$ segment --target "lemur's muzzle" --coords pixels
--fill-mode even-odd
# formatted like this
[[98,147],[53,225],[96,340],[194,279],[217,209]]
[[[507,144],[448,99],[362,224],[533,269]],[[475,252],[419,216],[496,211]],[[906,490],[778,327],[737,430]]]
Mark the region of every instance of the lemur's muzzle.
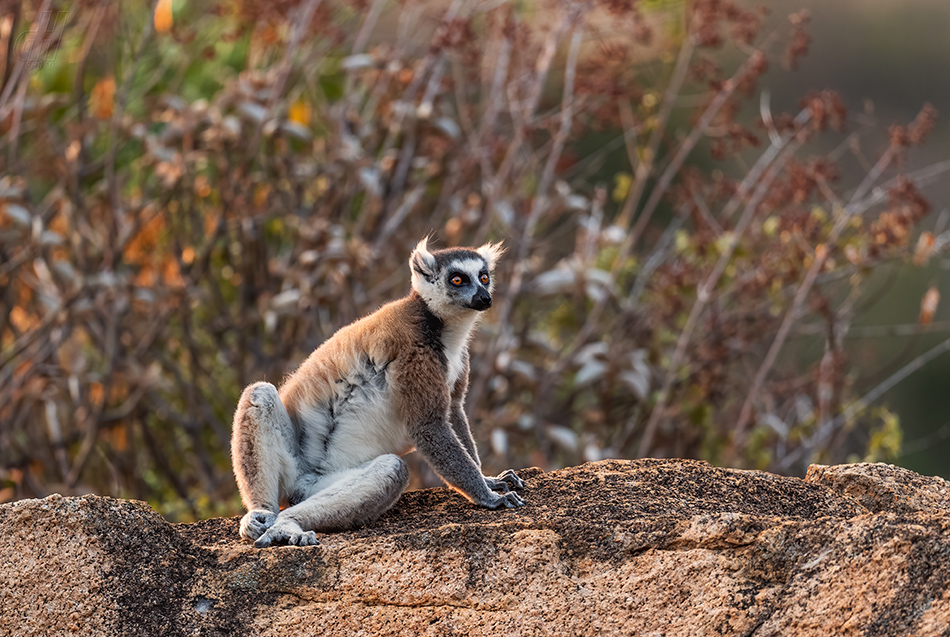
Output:
[[473,298],[470,304],[471,308],[478,311],[484,311],[491,307],[492,303],[491,295],[484,288],[480,288]]

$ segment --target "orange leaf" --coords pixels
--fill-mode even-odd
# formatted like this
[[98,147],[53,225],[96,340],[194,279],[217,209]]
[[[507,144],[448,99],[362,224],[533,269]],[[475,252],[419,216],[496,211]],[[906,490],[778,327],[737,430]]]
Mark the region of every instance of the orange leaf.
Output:
[[90,93],[89,102],[90,110],[94,117],[104,120],[111,118],[114,110],[115,80],[113,76],[109,76],[99,80],[95,85]]
[[114,428],[111,433],[112,443],[115,450],[120,451],[125,451],[128,447],[128,434],[126,426],[122,425]]
[[38,318],[28,312],[23,307],[15,306],[11,310],[9,316],[10,321],[19,331],[24,332],[30,331],[39,324]]
[[157,33],[167,33],[173,28],[173,12],[172,8],[173,0],[159,0],[156,6],[154,17],[154,27]]
[[176,288],[183,288],[185,283],[181,275],[177,260],[173,257],[169,255],[165,260],[162,269],[162,278],[166,285]]
[[91,382],[89,385],[88,390],[90,401],[95,407],[101,404],[104,398],[104,388],[101,382]]
[[269,185],[263,184],[259,184],[255,187],[253,198],[254,204],[258,209],[262,209],[266,206],[270,189]]
[[303,126],[309,126],[312,114],[310,105],[305,101],[301,99],[298,99],[290,106],[288,114],[288,119]]

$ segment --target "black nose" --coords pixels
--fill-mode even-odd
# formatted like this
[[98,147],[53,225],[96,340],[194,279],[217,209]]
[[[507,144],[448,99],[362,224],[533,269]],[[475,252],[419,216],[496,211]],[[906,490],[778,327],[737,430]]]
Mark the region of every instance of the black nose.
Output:
[[492,301],[490,294],[485,290],[483,289],[478,291],[471,301],[471,308],[478,311],[484,311],[491,307]]

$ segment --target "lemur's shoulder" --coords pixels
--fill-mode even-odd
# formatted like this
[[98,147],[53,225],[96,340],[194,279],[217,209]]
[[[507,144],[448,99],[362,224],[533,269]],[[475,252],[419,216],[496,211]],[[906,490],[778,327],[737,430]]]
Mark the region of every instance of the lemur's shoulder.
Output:
[[374,312],[339,330],[329,341],[357,344],[370,353],[391,359],[407,348],[427,347],[435,351],[440,351],[442,347],[441,339],[445,323],[431,311],[422,297],[417,292],[413,291],[406,296],[387,303]]

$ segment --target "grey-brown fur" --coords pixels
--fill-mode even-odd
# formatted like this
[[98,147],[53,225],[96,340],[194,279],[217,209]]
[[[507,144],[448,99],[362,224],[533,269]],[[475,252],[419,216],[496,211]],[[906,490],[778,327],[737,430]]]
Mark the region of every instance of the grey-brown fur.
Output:
[[[241,521],[241,535],[261,546],[284,543],[304,545],[316,543],[315,532],[351,528],[374,521],[396,502],[408,484],[408,470],[399,456],[417,448],[443,480],[477,504],[494,509],[522,506],[525,502],[509,488],[521,488],[524,482],[510,469],[496,478],[482,476],[480,461],[464,409],[469,373],[468,342],[479,312],[490,307],[493,283],[489,276],[501,251],[490,243],[477,249],[456,248],[429,253],[424,239],[410,257],[413,289],[411,294],[342,329],[318,348],[279,389],[268,383],[255,383],[244,390],[235,414],[232,447],[233,468],[247,513]],[[285,501],[291,504],[281,512],[278,505]]]

